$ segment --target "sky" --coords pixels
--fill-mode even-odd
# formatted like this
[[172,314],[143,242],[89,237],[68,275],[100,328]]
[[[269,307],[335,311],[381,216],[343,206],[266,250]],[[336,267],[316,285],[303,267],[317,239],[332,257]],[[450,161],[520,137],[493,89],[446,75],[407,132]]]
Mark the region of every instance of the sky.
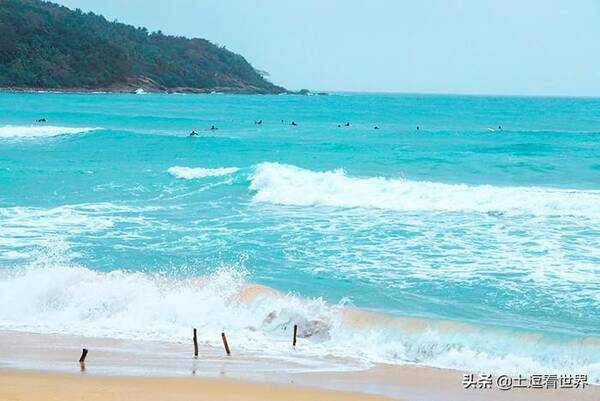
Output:
[[110,19],[170,34],[205,38],[243,55],[255,68],[269,72],[269,80],[290,89],[362,92],[443,93],[533,95],[600,96],[600,0],[306,0],[54,0],[66,6],[102,14]]

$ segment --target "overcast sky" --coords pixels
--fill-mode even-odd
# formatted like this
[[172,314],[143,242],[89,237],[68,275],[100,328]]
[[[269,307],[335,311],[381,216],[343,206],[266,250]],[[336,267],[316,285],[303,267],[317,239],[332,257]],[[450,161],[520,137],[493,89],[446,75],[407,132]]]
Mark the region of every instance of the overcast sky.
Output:
[[318,90],[395,92],[600,96],[600,0],[365,0],[57,0],[63,5],[104,14],[107,18],[171,34],[206,38],[242,55],[258,69],[268,71],[272,81],[291,89],[307,88]]

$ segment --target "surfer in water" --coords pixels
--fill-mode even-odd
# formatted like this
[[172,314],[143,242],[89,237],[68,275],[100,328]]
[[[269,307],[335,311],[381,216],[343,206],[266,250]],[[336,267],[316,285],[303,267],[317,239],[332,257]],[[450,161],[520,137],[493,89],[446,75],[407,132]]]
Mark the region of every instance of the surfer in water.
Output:
[[379,130],[379,127],[378,126],[374,126],[375,131],[376,130]]
[[257,125],[261,125],[262,123],[262,118],[261,120],[255,121],[256,126]]
[[36,122],[46,122],[47,121],[46,118],[41,118],[36,120],[38,121]]
[[217,126],[216,128],[215,125],[212,125],[210,129],[211,131],[218,130]]
[[199,134],[194,130],[192,130],[189,135],[190,136],[198,136]]
[[348,121],[345,125],[346,127],[350,127],[350,123]]
[[298,124],[294,121],[292,121],[291,124],[293,126],[297,126]]

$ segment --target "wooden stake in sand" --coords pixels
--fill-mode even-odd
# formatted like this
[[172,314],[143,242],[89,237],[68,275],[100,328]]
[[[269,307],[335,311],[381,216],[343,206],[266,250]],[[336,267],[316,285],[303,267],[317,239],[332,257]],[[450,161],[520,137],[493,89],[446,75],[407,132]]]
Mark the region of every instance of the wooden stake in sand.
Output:
[[223,332],[222,331],[221,335],[225,350],[228,356],[230,355],[230,350],[225,333]]
[[296,346],[297,338],[297,325],[294,325],[293,330],[293,344],[294,348]]
[[81,356],[79,360],[79,363],[83,364],[84,363],[88,353],[88,350],[85,348],[83,348]]
[[193,334],[194,352],[194,357],[198,358],[198,349],[197,334],[197,330],[195,327],[193,330]]
[[81,371],[83,372],[85,369],[85,361],[88,351],[86,348],[83,348],[81,356],[79,360],[80,366]]

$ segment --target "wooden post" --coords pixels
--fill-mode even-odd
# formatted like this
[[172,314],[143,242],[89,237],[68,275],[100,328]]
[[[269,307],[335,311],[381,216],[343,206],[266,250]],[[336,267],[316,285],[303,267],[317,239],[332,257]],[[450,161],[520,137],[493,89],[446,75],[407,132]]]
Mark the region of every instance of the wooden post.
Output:
[[85,361],[88,351],[86,348],[83,348],[81,356],[79,360],[80,365],[81,364],[85,363]]
[[225,333],[223,332],[222,331],[221,335],[224,346],[225,349],[228,356],[230,355],[230,350]]
[[82,372],[85,371],[85,361],[88,351],[87,349],[83,348],[81,356],[79,360],[80,366],[80,368]]
[[293,344],[294,348],[296,346],[297,338],[297,325],[294,325],[293,330]]
[[198,358],[198,349],[197,334],[197,330],[195,327],[193,330],[193,334],[194,352],[194,357]]

